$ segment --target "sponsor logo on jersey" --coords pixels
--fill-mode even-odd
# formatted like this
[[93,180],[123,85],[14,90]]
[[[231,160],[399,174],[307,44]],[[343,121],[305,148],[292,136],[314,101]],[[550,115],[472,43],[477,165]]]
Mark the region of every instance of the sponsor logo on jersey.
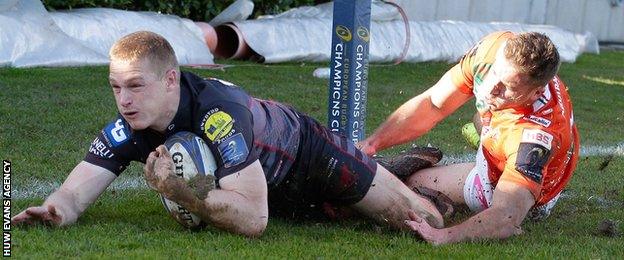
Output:
[[340,25],[338,25],[335,30],[336,33],[338,37],[339,37],[343,40],[348,42],[349,41],[352,39],[352,35],[350,31],[347,27]]
[[524,129],[516,157],[516,170],[537,183],[542,183],[543,172],[546,165],[550,158],[553,136],[547,132],[537,129]]
[[104,131],[107,136],[107,138],[110,142],[112,147],[116,147],[124,143],[129,140],[130,134],[124,125],[121,119],[119,119],[113,123],[110,124],[105,127]]
[[249,152],[246,142],[242,134],[238,133],[227,138],[222,141],[217,147],[225,168],[229,168],[240,164],[244,162],[248,156]]
[[532,115],[528,117],[525,117],[525,119],[534,123],[541,125],[545,127],[549,127],[551,123],[551,121],[547,119],[541,117],[537,117],[537,116]]
[[227,113],[222,111],[219,111],[212,114],[210,114],[203,124],[202,129],[207,137],[212,141],[216,141],[221,139],[227,136],[232,130],[233,125],[234,121],[232,117]]
[[536,182],[541,184],[543,175],[543,172],[547,162],[549,161],[551,151],[545,147],[540,144],[532,143],[520,143],[516,159],[516,170],[521,173],[528,178]]
[[547,150],[551,150],[552,143],[553,139],[552,135],[546,132],[539,129],[523,129],[521,143],[531,143],[540,145],[544,146]]
[[98,156],[104,158],[112,158],[114,155],[112,151],[98,138],[100,137],[96,137],[92,142],[90,146],[89,151],[90,153]]

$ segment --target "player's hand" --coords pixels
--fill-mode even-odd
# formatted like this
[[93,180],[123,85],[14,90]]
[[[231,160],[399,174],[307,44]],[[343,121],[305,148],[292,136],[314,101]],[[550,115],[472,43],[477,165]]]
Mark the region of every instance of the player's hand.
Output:
[[153,189],[164,195],[168,198],[173,200],[178,190],[181,185],[185,186],[185,183],[182,177],[175,175],[172,157],[167,149],[164,145],[160,145],[154,151],[149,154],[144,167],[144,176],[148,185]]
[[438,245],[445,244],[444,237],[443,238],[444,233],[439,229],[437,229],[428,224],[424,219],[419,217],[415,212],[411,211],[408,213],[410,220],[405,220],[405,223],[410,229],[416,233],[426,241],[434,245]]
[[15,225],[26,224],[26,225],[43,224],[49,226],[59,226],[62,222],[62,218],[60,214],[58,214],[56,208],[52,205],[48,205],[46,206],[30,207],[15,216],[11,219],[11,223]]
[[173,161],[171,156],[169,152],[164,145],[160,145],[153,151],[149,155],[146,161],[144,168],[144,175],[148,185],[153,189],[157,191],[162,191],[163,186],[166,181],[168,177],[176,177],[173,171]]
[[371,144],[365,140],[358,142],[355,144],[356,148],[357,148],[366,154],[370,156],[374,155],[377,151],[376,150],[373,146],[369,145]]

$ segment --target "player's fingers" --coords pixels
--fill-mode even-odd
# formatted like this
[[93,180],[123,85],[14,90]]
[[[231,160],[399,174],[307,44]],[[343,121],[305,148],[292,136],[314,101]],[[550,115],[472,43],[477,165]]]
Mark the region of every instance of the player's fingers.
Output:
[[523,229],[519,226],[515,226],[514,235],[522,235],[524,233]]
[[152,172],[154,168],[154,164],[156,160],[156,154],[155,152],[151,152],[146,160],[144,167],[144,171],[147,175],[148,172]]
[[412,221],[414,221],[420,223],[422,220],[423,219],[419,217],[414,211],[410,210],[408,212],[409,219]]
[[415,221],[407,220],[405,220],[404,223],[408,228],[415,232],[417,232],[419,231],[420,223]]
[[173,174],[173,163],[172,159],[165,146],[161,145],[161,146],[157,147],[157,151],[159,152],[161,156],[157,158],[154,164],[154,169],[155,175],[161,179],[161,180],[165,180],[169,175]]
[[370,156],[374,155],[376,152],[376,151],[368,142],[364,141],[361,141],[355,144],[356,148],[357,148],[364,153]]
[[47,214],[48,214],[48,212],[47,208],[40,206],[36,207],[31,207],[27,209],[26,210],[25,212],[32,217],[38,218],[41,219]]
[[161,156],[159,157],[171,158],[171,156],[168,150],[165,145],[161,145],[156,148],[156,149],[159,153]]
[[11,223],[14,224],[30,224],[33,222],[29,221],[33,218],[32,217],[27,211],[22,211],[22,212],[16,215],[11,219]]
[[145,164],[144,169],[144,177],[147,183],[150,188],[156,191],[158,191],[157,186],[157,178],[154,172],[154,165],[156,160],[155,153],[156,152],[152,152],[148,157]]

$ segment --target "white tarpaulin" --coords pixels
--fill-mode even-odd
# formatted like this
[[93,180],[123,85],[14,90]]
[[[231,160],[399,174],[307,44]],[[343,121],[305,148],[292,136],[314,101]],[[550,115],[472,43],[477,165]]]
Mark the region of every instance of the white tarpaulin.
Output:
[[54,22],[39,0],[23,0],[16,2],[13,6],[0,11],[0,65],[18,67],[47,66],[68,66],[77,65],[104,64],[108,62],[107,56],[97,52],[81,44],[65,34]]
[[132,12],[102,8],[88,9],[77,9],[70,11],[48,13],[40,1],[36,0],[20,0],[11,7],[4,7],[0,12],[0,66],[26,67],[39,66],[64,66],[108,64],[108,51],[114,42],[122,36],[129,33],[140,30],[149,30],[160,34],[172,44],[180,63],[184,65],[197,64],[213,64],[213,57],[205,44],[201,30],[189,20],[169,15],[164,15],[151,12]]
[[169,41],[173,48],[180,64],[186,65],[195,64],[213,64],[213,58],[203,39],[203,32],[190,20],[171,15],[165,15],[152,12],[135,12],[104,8],[87,8],[61,12],[50,12],[51,16],[57,25],[68,35],[100,53],[108,54],[109,49],[117,39],[132,32],[144,30],[154,32],[163,36]]
[[[314,7],[305,7],[293,9],[279,15],[262,19],[233,22],[240,30],[249,46],[269,63],[289,61],[328,61],[330,57],[332,27],[332,2]],[[551,38],[559,50],[563,61],[573,62],[583,51],[598,52],[598,41],[589,34],[583,35],[575,34],[553,26],[510,23],[485,23],[450,21],[421,22],[409,20],[410,36],[409,49],[404,60],[410,62],[433,61],[456,61],[467,50],[481,38],[489,33],[500,30],[508,30],[516,32],[527,31],[536,31],[543,32]],[[371,23],[370,62],[391,62],[400,57],[406,41],[405,24],[398,12],[393,6],[375,2],[372,6]]]

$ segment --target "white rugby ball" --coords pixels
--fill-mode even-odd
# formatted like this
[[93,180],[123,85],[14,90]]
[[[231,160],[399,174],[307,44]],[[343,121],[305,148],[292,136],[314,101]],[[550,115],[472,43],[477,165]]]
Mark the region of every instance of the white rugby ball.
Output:
[[[213,177],[208,179],[212,182],[207,185],[215,188],[216,183],[214,183],[214,173],[217,169],[217,165],[213,155],[203,140],[203,139],[193,133],[182,131],[174,134],[165,141],[165,145],[172,157],[174,164],[174,173],[179,176],[184,178],[188,182],[198,175],[209,176]],[[174,219],[184,227],[192,229],[201,227],[205,224],[200,218],[175,202],[166,198],[161,194],[161,199],[164,207]]]

